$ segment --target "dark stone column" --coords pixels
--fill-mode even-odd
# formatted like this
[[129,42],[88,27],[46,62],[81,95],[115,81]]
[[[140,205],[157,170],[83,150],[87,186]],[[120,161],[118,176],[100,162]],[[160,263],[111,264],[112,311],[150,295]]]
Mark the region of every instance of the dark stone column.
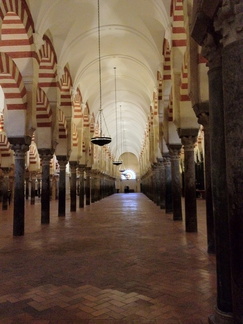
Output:
[[90,175],[90,179],[91,193],[91,203],[94,203],[96,200],[96,170],[92,170]]
[[224,116],[226,153],[226,164],[227,186],[228,200],[229,222],[230,239],[231,261],[232,295],[234,324],[243,324],[243,139],[243,46],[242,21],[242,1],[229,1],[228,6],[225,11],[220,12],[219,19],[223,19],[228,28],[225,25],[223,29],[224,41],[224,47],[222,51],[222,69],[224,96]]
[[155,202],[157,206],[160,206],[160,199],[161,195],[160,194],[161,188],[160,167],[159,162],[157,162],[155,166],[154,172],[155,180]]
[[195,173],[194,150],[194,146],[197,139],[198,129],[179,129],[178,132],[181,139],[184,150],[184,160],[185,170],[184,181],[185,189],[184,187],[185,193],[185,214],[186,232],[197,232],[197,215],[196,192],[196,184]]
[[38,173],[37,180],[37,190],[38,196],[40,199],[41,195],[41,181],[40,176]]
[[41,224],[49,224],[50,220],[50,161],[53,156],[51,150],[47,149],[40,149],[39,152],[42,164],[42,180],[41,201]]
[[9,203],[8,196],[8,186],[9,188],[8,184],[9,180],[8,176],[7,172],[8,174],[8,168],[2,168],[2,169],[4,173],[4,175],[2,181],[2,210],[7,210],[8,208]]
[[90,205],[91,201],[91,183],[90,178],[91,168],[86,168],[86,180],[85,189],[86,201],[86,205]]
[[157,182],[156,175],[156,166],[155,162],[152,166],[151,184],[151,199],[155,204],[156,202],[156,180]]
[[171,162],[172,185],[172,191],[173,211],[173,220],[182,220],[182,214],[181,193],[181,181],[179,165],[179,161],[181,149],[181,144],[170,144],[169,147],[169,151]]
[[229,226],[227,185],[226,176],[226,161],[225,138],[224,115],[224,105],[223,94],[222,73],[221,46],[216,44],[212,35],[208,35],[203,50],[203,55],[207,57],[209,69],[208,75],[209,85],[209,123],[210,131],[211,165],[212,193],[214,214],[215,230],[216,267],[217,271],[217,307],[214,315],[209,318],[210,323],[219,324],[233,323],[231,314],[232,310],[231,272]]
[[58,161],[60,168],[59,181],[59,185],[58,204],[58,216],[63,217],[61,216],[65,216],[66,212],[66,171],[67,157],[65,156],[57,156]]
[[85,166],[79,165],[80,178],[79,179],[79,208],[83,208],[84,206],[84,199],[85,189],[84,178],[84,174]]
[[26,170],[25,173],[25,186],[26,184],[25,193],[25,197],[27,201],[29,198],[29,178],[30,174],[29,171]]
[[51,189],[51,197],[53,200],[57,200],[58,199],[57,188],[57,184],[58,176],[53,174],[52,176]]
[[209,102],[205,102],[195,105],[193,108],[198,119],[199,124],[203,125],[204,133],[204,145],[205,159],[204,157],[205,165],[205,174],[206,208],[207,230],[207,235],[208,253],[215,253],[215,229],[214,222],[213,205],[212,196],[211,173],[211,163],[210,142],[210,138],[209,117]]
[[35,196],[36,194],[35,189],[36,179],[36,175],[33,171],[31,174],[31,205],[34,205],[35,203]]
[[70,210],[72,211],[76,211],[77,192],[76,183],[76,178],[77,178],[76,174],[77,162],[69,162],[71,171],[71,177],[70,194]]
[[14,150],[15,156],[15,172],[14,195],[14,209],[13,232],[13,236],[19,236],[24,235],[25,223],[25,201],[24,192],[25,170],[25,157],[26,153],[29,149],[29,146],[31,142],[31,138],[27,137],[26,138],[12,139],[8,138],[11,144],[11,149]]
[[172,184],[171,167],[171,163],[170,159],[169,154],[168,155],[164,155],[165,176],[165,209],[166,213],[172,213],[173,211],[172,192]]
[[96,183],[96,201],[99,201],[101,199],[100,190],[100,178],[101,176],[99,172],[97,172]]
[[160,196],[160,207],[161,209],[165,209],[165,167],[164,163],[163,158],[161,158],[158,163],[159,163],[159,168],[160,186],[159,194]]

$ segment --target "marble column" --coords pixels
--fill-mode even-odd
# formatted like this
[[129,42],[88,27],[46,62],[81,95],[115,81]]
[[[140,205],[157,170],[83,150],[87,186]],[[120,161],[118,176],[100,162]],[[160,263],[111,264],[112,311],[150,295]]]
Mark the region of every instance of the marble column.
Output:
[[182,193],[181,184],[181,178],[180,173],[179,162],[182,144],[170,144],[169,147],[169,151],[171,163],[172,184],[172,192],[173,212],[173,220],[182,220],[182,214],[181,191]]
[[79,179],[79,208],[84,208],[84,197],[85,191],[84,174],[85,166],[83,165],[79,165],[80,178]]
[[54,175],[52,175],[51,190],[51,197],[53,200],[57,200],[58,196],[57,198],[57,175],[52,174]]
[[98,170],[97,177],[97,188],[96,199],[97,201],[101,200],[101,175],[99,171]]
[[50,220],[50,160],[52,159],[53,155],[52,151],[49,149],[39,149],[38,151],[41,159],[42,167],[42,180],[41,201],[41,224],[49,224]]
[[161,186],[160,169],[159,162],[157,162],[155,168],[154,172],[155,174],[155,202],[157,206],[160,206],[160,194]]
[[27,201],[29,198],[29,183],[30,173],[29,171],[25,171],[25,187],[26,185],[25,190],[25,197]]
[[221,45],[216,45],[217,41],[214,41],[213,35],[208,35],[203,47],[203,55],[208,58],[209,101],[209,116],[210,138],[211,168],[212,194],[214,215],[215,237],[216,262],[217,280],[217,306],[214,314],[210,318],[210,323],[219,324],[233,323],[231,314],[232,310],[231,272],[230,247],[229,221],[228,210],[228,201],[226,173],[225,127],[224,126],[224,109],[222,71],[222,66]]
[[167,155],[164,155],[165,176],[165,209],[166,213],[172,213],[173,211],[172,192],[172,184],[171,167],[171,163],[170,159],[169,154],[165,154]]
[[9,203],[8,198],[8,186],[9,188],[8,184],[9,180],[8,175],[8,168],[2,168],[4,175],[2,181],[2,210],[7,210],[8,208]]
[[59,185],[58,204],[58,216],[61,217],[65,216],[66,212],[66,165],[68,161],[66,156],[57,156],[58,162],[60,167],[59,180]]
[[91,201],[91,168],[86,168],[86,178],[85,191],[86,201],[86,205],[90,205]]
[[76,211],[76,207],[77,203],[76,204],[77,198],[77,190],[76,183],[77,175],[76,171],[77,167],[77,162],[73,161],[69,162],[69,163],[71,171],[71,177],[70,194],[70,211]]
[[226,177],[227,183],[228,205],[229,228],[230,242],[232,298],[233,314],[234,324],[243,324],[243,139],[243,68],[243,26],[242,21],[243,5],[242,1],[229,0],[223,2],[223,6],[219,9],[215,24],[216,31],[221,33],[222,37],[222,69],[224,112],[225,144],[226,154]]
[[34,205],[35,204],[35,200],[36,190],[35,191],[36,183],[36,174],[33,172],[31,172],[31,205]]
[[184,178],[185,210],[185,216],[186,232],[197,232],[197,214],[196,191],[196,183],[195,172],[194,151],[194,147],[197,139],[198,129],[179,129],[178,132],[181,139],[184,150],[184,159],[185,171]]
[[162,157],[159,162],[159,167],[160,181],[160,207],[161,209],[165,209],[165,178],[165,167],[164,162]]
[[91,203],[94,203],[96,200],[96,170],[92,170],[91,173],[91,183],[90,181],[91,189]]
[[40,176],[38,173],[37,180],[37,193],[39,198],[41,198],[41,181]]
[[14,194],[14,198],[13,233],[14,236],[20,236],[24,235],[25,225],[25,200],[24,193],[25,171],[25,159],[26,153],[29,149],[29,146],[31,142],[31,138],[25,137],[27,138],[13,139],[9,139],[11,144],[11,148],[14,152],[15,158],[15,171]]
[[215,228],[214,224],[213,203],[212,197],[211,170],[211,163],[210,142],[210,138],[209,115],[209,102],[206,102],[197,104],[193,108],[195,113],[198,119],[199,124],[203,125],[204,135],[204,150],[205,154],[204,155],[205,177],[205,182],[206,204],[206,210],[207,232],[207,249],[208,253],[215,253]]

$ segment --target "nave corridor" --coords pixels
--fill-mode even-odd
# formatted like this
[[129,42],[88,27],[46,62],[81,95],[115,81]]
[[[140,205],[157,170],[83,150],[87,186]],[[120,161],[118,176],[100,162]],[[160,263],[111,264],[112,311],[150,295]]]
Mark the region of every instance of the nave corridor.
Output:
[[1,210],[0,225],[0,324],[35,324],[43,324],[135,324],[208,324],[208,316],[213,313],[216,300],[215,256],[207,253],[205,206],[205,200],[197,198],[198,220],[198,233],[186,233],[184,221],[172,221],[172,214],[167,214],[141,193],[120,193],[107,197],[76,212],[70,212],[68,205],[65,217],[57,217],[58,201],[51,201],[50,225],[42,225],[40,220],[41,206],[39,201],[32,205],[26,200],[25,236],[12,237],[12,204],[9,210]]

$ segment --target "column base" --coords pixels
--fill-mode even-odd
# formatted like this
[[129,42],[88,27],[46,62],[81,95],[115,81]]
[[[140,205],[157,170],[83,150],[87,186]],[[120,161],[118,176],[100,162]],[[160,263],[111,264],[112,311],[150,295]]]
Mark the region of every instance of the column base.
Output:
[[217,309],[215,309],[215,313],[213,315],[209,316],[209,324],[233,324],[234,322],[234,321],[233,317],[231,313],[224,313]]

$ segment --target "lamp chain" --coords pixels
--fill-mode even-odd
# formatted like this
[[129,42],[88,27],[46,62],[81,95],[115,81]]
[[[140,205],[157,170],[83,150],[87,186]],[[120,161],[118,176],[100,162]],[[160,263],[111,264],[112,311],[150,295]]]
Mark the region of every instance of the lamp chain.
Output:
[[99,0],[97,0],[98,6],[98,49],[99,67],[99,83],[100,101],[99,115],[100,123],[100,136],[102,136],[102,115],[101,117],[102,111],[102,84],[101,78],[102,80],[101,73],[101,49],[100,32],[100,5]]
[[114,67],[115,84],[115,107],[116,115],[115,113],[116,117],[116,159],[117,157],[117,153],[118,137],[118,124],[117,117],[118,119],[117,112],[117,94],[116,79],[116,67]]

